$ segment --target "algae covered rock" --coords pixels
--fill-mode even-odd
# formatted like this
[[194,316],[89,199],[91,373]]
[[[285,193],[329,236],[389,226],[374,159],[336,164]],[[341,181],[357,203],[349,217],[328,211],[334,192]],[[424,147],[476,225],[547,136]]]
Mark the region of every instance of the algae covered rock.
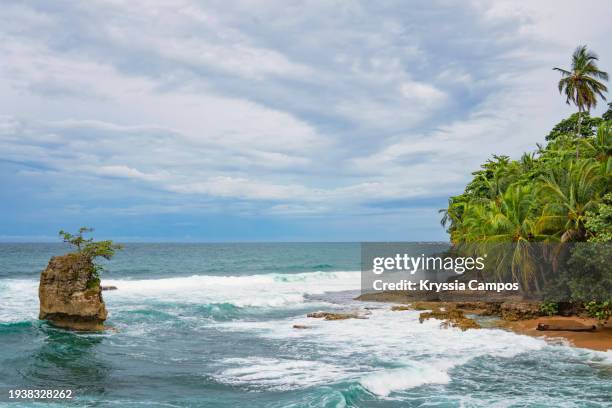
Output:
[[536,318],[542,315],[540,308],[540,303],[538,302],[522,301],[524,302],[504,302],[501,306],[501,318],[504,320],[511,321],[526,320]]
[[442,320],[441,326],[445,328],[452,327],[458,328],[464,331],[470,329],[475,329],[480,328],[480,325],[474,320],[466,316],[463,311],[459,310],[452,304],[445,304],[445,307],[433,307],[430,312],[422,312],[419,316],[419,322],[422,323],[426,320],[432,319]]
[[40,308],[39,319],[47,320],[57,326],[71,329],[92,331],[104,329],[103,324],[107,317],[107,311],[103,300],[100,286],[91,257],[83,253],[70,253],[65,255],[51,258],[46,269],[41,273],[39,289]]

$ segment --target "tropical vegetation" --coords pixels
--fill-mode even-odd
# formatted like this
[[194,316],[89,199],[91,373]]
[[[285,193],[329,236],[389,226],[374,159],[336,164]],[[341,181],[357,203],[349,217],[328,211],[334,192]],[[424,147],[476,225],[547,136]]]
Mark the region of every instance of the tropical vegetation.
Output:
[[570,69],[553,68],[563,75],[557,86],[564,95],[568,104],[574,104],[579,111],[558,123],[545,138],[547,143],[515,160],[505,155],[494,155],[476,171],[462,194],[450,197],[447,208],[442,211],[442,224],[446,227],[454,248],[468,252],[488,253],[491,279],[499,280],[512,279],[520,282],[523,291],[541,294],[553,299],[565,296],[575,302],[586,304],[595,300],[592,310],[612,299],[612,268],[607,264],[612,257],[612,132],[612,103],[602,117],[591,117],[590,112],[605,95],[608,74],[596,67],[597,56],[581,45],[574,52]]
[[99,286],[100,282],[100,273],[104,270],[104,266],[97,261],[98,258],[109,260],[114,256],[116,251],[122,248],[121,244],[116,244],[110,240],[96,241],[92,238],[85,238],[85,234],[93,232],[94,228],[82,227],[74,234],[73,234],[60,229],[59,234],[63,241],[74,247],[77,253],[88,258],[93,266],[90,279],[88,283],[88,287],[92,287]]

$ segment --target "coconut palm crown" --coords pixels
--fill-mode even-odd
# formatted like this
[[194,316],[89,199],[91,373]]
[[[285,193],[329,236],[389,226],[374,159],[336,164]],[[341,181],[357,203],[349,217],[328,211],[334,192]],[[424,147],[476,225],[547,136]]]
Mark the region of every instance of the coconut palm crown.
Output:
[[571,70],[556,67],[552,69],[560,72],[562,77],[558,84],[559,93],[565,93],[567,105],[572,103],[577,106],[580,113],[584,112],[588,112],[597,105],[597,98],[598,96],[604,100],[606,99],[604,94],[608,89],[602,81],[608,81],[608,73],[600,70],[597,65],[598,57],[594,52],[588,50],[586,45],[582,45],[577,47],[572,56]]

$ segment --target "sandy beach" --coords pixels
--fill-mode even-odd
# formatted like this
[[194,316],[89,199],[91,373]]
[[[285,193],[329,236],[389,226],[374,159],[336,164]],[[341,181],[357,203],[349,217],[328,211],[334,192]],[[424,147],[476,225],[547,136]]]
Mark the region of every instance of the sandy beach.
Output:
[[508,329],[520,334],[523,334],[535,337],[544,337],[549,340],[554,341],[563,340],[568,342],[575,347],[584,348],[601,351],[605,351],[612,350],[612,325],[609,321],[604,327],[598,327],[596,331],[590,332],[556,331],[537,331],[538,324],[552,324],[566,322],[577,323],[589,326],[598,324],[596,319],[580,317],[568,317],[556,316],[554,317],[541,317],[536,319],[532,319],[512,322],[500,321],[500,327]]

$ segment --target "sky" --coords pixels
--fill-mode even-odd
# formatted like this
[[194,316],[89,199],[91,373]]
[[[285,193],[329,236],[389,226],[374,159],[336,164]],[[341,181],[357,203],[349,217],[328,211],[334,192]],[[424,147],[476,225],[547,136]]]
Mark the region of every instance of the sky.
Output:
[[[493,153],[516,157],[540,143],[553,125],[574,111],[557,92],[558,75],[552,66],[568,67],[574,47],[584,43],[599,54],[601,68],[612,72],[612,1],[286,1],[99,0],[42,2],[2,0],[0,12],[0,241],[57,241],[57,230],[93,226],[100,238],[135,241],[447,241],[448,237],[438,220],[449,196],[461,193],[472,172]],[[605,108],[602,102],[593,114],[601,114]]]

